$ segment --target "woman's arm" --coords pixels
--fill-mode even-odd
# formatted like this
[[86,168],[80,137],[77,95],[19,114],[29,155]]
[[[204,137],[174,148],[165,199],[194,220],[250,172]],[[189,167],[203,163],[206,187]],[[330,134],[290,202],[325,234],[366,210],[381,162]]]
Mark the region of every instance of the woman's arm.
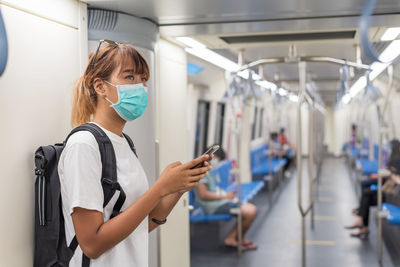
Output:
[[170,213],[183,194],[183,192],[179,192],[172,194],[165,197],[161,199],[161,200],[155,208],[150,212],[149,217],[149,232],[150,232],[159,226],[159,225],[155,223],[150,219],[154,218],[161,221],[165,219]]
[[[153,209],[149,215],[149,232],[150,232],[159,226],[159,225],[155,223],[150,219],[154,218],[160,221],[161,221],[165,220],[175,206],[176,204],[184,193],[185,192],[178,192],[173,194],[172,194],[165,197],[161,199],[157,206]],[[204,167],[209,167],[210,165],[208,161],[204,162]],[[213,156],[210,157],[213,158]]]
[[112,219],[104,223],[103,213],[93,210],[89,210],[81,208],[75,208],[72,214],[72,218],[78,242],[83,252],[90,258],[97,258],[106,251],[120,242],[133,232],[142,221],[159,202],[163,194],[161,188],[155,185],[148,190],[145,194],[123,212]]
[[120,242],[133,232],[158,204],[162,198],[166,197],[176,192],[187,191],[198,185],[198,181],[205,176],[210,168],[206,167],[195,169],[190,169],[208,158],[203,156],[183,165],[178,162],[168,165],[154,185],[135,202],[117,216],[110,220],[104,222],[103,213],[98,211],[85,209],[76,207],[72,214],[72,218],[77,239],[82,251],[90,258],[96,258]]
[[197,188],[199,196],[202,200],[212,201],[213,200],[232,199],[235,197],[235,192],[233,191],[229,192],[225,195],[219,195],[209,191],[207,188],[206,184],[199,184]]

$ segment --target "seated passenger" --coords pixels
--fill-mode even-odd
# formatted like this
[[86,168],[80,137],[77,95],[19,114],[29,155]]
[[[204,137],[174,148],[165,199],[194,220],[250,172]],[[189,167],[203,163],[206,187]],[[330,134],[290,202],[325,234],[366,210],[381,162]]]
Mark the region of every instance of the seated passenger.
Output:
[[[209,173],[206,177],[201,180],[199,185],[194,190],[196,200],[200,205],[206,214],[231,214],[230,210],[238,207],[237,202],[235,199],[235,191],[232,191],[224,193],[220,193],[213,179]],[[255,250],[258,246],[244,237],[250,227],[256,216],[257,211],[255,205],[250,203],[244,203],[241,205],[242,223],[242,250]],[[238,241],[237,224],[224,240],[224,245],[228,247],[238,248]],[[218,151],[214,153],[214,158],[210,164],[216,168],[218,164],[225,159],[225,153],[221,148]]]
[[352,124],[351,129],[351,138],[349,144],[350,142],[350,147],[356,147],[357,141],[357,126],[354,124]]
[[[389,158],[388,163],[386,167],[388,169],[392,164],[391,162],[397,159],[400,159],[400,141],[396,139],[394,139],[390,142],[391,146],[391,154]],[[368,179],[361,182],[361,191],[362,193],[365,189],[369,189],[371,185],[377,184],[378,174],[372,174],[368,176]],[[356,215],[358,214],[358,208],[352,210],[352,213]],[[387,177],[383,177],[383,184],[386,182],[389,177],[390,176],[385,176]]]
[[281,146],[285,148],[285,146],[289,149],[284,149],[286,150],[290,149],[291,150],[294,152],[296,150],[294,145],[290,143],[285,134],[285,129],[283,128],[280,129],[279,139]]
[[[359,208],[356,210],[357,218],[350,226],[344,227],[347,229],[352,229],[359,228],[358,232],[350,234],[352,237],[356,237],[363,238],[368,236],[369,232],[368,228],[369,220],[369,207],[377,205],[377,194],[376,190],[372,190],[368,187],[363,190]],[[392,173],[389,180],[384,184],[383,189],[383,203],[388,195],[394,193],[398,194],[398,184],[400,184],[400,144],[397,140],[397,142],[392,142],[392,151],[391,158],[388,164],[388,168]]]
[[[274,157],[281,158],[285,158],[286,162],[283,168],[284,174],[287,178],[291,174],[287,171],[290,167],[293,160],[293,157],[290,156],[286,153],[288,152],[284,145],[283,146],[278,138],[278,134],[276,132],[272,132],[270,135],[270,140],[269,145],[271,152],[271,153]],[[287,141],[286,137],[285,140]],[[282,133],[282,128],[281,131]]]

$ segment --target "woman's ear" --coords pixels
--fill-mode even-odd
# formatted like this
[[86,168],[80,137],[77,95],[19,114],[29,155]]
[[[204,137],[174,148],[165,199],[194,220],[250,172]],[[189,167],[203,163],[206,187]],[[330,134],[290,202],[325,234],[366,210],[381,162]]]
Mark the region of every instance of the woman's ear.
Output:
[[95,78],[94,83],[93,81],[93,86],[96,93],[100,95],[104,95],[106,91],[105,89],[105,85],[103,81],[99,78]]

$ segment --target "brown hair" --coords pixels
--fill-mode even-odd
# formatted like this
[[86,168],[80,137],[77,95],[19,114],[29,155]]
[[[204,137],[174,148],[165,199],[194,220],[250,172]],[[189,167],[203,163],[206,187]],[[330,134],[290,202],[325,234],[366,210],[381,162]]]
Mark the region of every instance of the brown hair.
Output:
[[78,80],[73,91],[73,102],[71,118],[71,123],[73,127],[89,122],[92,115],[95,113],[97,104],[97,94],[93,86],[94,81],[97,77],[103,80],[108,80],[115,69],[124,64],[129,58],[133,60],[134,64],[134,73],[137,74],[144,75],[146,79],[149,79],[149,68],[144,58],[138,53],[136,49],[129,45],[121,43],[118,46],[108,45],[101,46],[95,58],[94,67],[90,64],[95,53],[91,53],[87,67],[83,75]]

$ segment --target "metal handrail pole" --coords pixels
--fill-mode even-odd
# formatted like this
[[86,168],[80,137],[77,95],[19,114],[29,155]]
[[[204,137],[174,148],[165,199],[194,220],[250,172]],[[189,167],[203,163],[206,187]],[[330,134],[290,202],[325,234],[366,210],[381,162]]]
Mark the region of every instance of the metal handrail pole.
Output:
[[378,215],[379,213],[378,220],[378,261],[380,265],[382,265],[383,253],[382,254],[383,249],[382,230],[382,217],[380,216],[382,211],[382,177],[381,170],[383,166],[382,158],[382,154],[383,136],[385,126],[384,119],[385,112],[386,112],[393,86],[393,67],[391,64],[388,68],[389,84],[388,93],[387,93],[381,115],[379,116],[380,120],[379,142],[378,161],[378,190],[377,195],[378,203]]
[[311,206],[311,229],[314,229],[314,215],[313,194],[313,166],[314,163],[313,160],[314,147],[313,149],[314,139],[313,126],[314,120],[314,105],[310,105],[309,116],[309,133],[308,131],[309,139],[308,143],[309,151],[308,164],[309,184],[309,203]]
[[302,121],[301,110],[301,106],[305,98],[305,91],[306,73],[305,62],[300,62],[299,65],[300,86],[299,91],[299,98],[297,110],[298,115],[297,124],[297,143],[298,147],[297,160],[297,168],[298,190],[298,207],[302,217],[301,221],[302,241],[302,267],[306,267],[306,235],[305,220],[305,216],[308,214],[312,207],[312,203],[309,204],[308,208],[304,211],[302,204],[302,144],[302,131],[301,133],[302,127],[301,123]]
[[[383,134],[382,129],[380,129],[379,134],[379,141],[378,162],[378,210],[378,214],[380,215],[382,208],[382,177],[381,173],[382,165],[382,150]],[[382,264],[382,220],[381,216],[378,216],[378,260],[379,264]]]
[[236,119],[237,126],[236,129],[237,130],[236,134],[237,148],[237,152],[236,173],[236,180],[237,184],[238,204],[238,209],[237,234],[238,244],[237,249],[238,255],[241,256],[242,254],[242,221],[241,204],[242,206],[241,197],[241,187],[240,166],[239,160],[241,148],[240,150],[241,142],[240,144],[241,139],[241,135],[240,131],[241,127],[240,120],[241,120],[238,116]]
[[322,62],[335,64],[340,65],[346,65],[360,69],[370,70],[370,66],[368,65],[358,63],[330,57],[320,56],[308,56],[306,57],[301,57],[300,59],[301,61],[312,62]]
[[304,62],[315,62],[330,63],[340,65],[347,65],[359,69],[369,70],[371,66],[367,65],[358,63],[330,57],[320,56],[309,56],[305,57],[290,58],[286,57],[266,58],[257,60],[244,65],[234,72],[235,73],[251,68],[256,67],[260,65],[270,64],[283,63],[288,63],[290,64]]

